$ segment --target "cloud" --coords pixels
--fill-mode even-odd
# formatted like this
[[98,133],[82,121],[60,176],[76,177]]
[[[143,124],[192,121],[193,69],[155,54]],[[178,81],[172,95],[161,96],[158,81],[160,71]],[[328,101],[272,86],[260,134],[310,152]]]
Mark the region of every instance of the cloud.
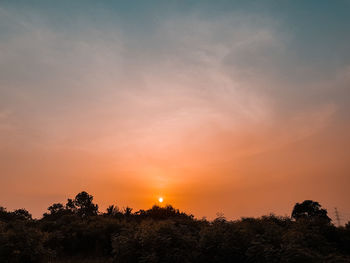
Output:
[[294,68],[305,74],[291,52],[292,36],[280,30],[280,24],[274,19],[258,14],[245,15],[238,12],[229,13],[215,19],[208,19],[199,12],[167,17],[154,24],[150,36],[142,35],[141,39],[136,38],[121,25],[107,26],[99,30],[90,22],[83,31],[77,32],[77,24],[64,31],[32,16],[21,18],[11,9],[7,16],[16,21],[15,26],[7,23],[11,36],[2,41],[2,77],[3,104],[14,112],[12,118],[16,118],[22,129],[35,130],[33,140],[41,140],[41,145],[68,145],[86,149],[118,149],[130,146],[137,147],[145,146],[160,137],[164,148],[174,145],[209,122],[231,132],[233,139],[237,134],[258,129],[266,133],[280,131],[275,137],[285,138],[284,131],[275,127],[281,123],[288,128],[289,137],[307,133],[299,130],[315,130],[324,126],[314,122],[315,112],[325,113],[321,123],[326,123],[325,118],[331,118],[335,110],[323,110],[336,107],[336,103],[325,98],[313,100],[313,94],[320,93],[319,80],[311,77],[301,82]]
[[[217,187],[224,184],[228,193],[234,181],[244,177],[250,182],[258,178],[251,170],[248,162],[264,155],[270,156],[267,162],[279,157],[276,153],[317,137],[325,131],[332,135],[330,128],[348,117],[349,77],[349,64],[329,62],[329,56],[319,56],[317,60],[308,55],[309,46],[302,43],[303,39],[297,31],[290,29],[290,21],[278,15],[273,16],[264,9],[260,12],[237,8],[211,12],[210,4],[193,6],[185,12],[176,8],[157,15],[164,6],[150,7],[140,16],[135,15],[139,10],[132,9],[127,17],[122,7],[108,10],[102,5],[93,12],[89,9],[67,9],[68,15],[43,7],[2,8],[0,20],[2,37],[0,41],[0,131],[3,156],[8,156],[3,164],[8,174],[18,178],[45,178],[59,182],[63,176],[74,181],[71,187],[113,181],[125,186],[127,180],[146,184],[149,177],[155,185],[190,182],[192,187],[202,177],[210,181],[217,180]],[[263,165],[265,174],[273,166]],[[25,164],[20,170],[16,161]]]

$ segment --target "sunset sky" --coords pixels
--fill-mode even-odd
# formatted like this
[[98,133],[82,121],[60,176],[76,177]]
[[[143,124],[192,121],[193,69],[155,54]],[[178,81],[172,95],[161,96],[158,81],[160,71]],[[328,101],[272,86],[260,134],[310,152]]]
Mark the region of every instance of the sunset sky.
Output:
[[230,0],[178,1],[27,1],[0,0],[0,205],[9,209],[26,208],[36,217],[40,217],[53,202],[63,202],[84,189],[94,196],[102,211],[110,204],[137,209],[148,209],[162,196],[165,203],[200,217],[215,218],[218,211],[230,219],[268,214],[289,215],[295,203],[310,199],[320,202],[334,219],[334,207],[338,208],[344,222],[350,218],[350,0],[330,1],[234,1]]

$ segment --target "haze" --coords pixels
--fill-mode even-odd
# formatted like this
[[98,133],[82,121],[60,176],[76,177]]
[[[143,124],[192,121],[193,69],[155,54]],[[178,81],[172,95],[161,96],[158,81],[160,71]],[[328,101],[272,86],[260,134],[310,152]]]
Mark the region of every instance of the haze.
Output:
[[350,159],[350,33],[350,1],[315,1],[52,1],[0,1],[0,205],[12,209],[24,207],[39,218],[52,202],[62,202],[83,190],[91,193],[103,211],[109,204],[147,209],[162,196],[165,202],[199,217],[215,218],[217,211],[231,219],[273,213],[287,215],[295,203],[310,199],[320,202],[333,216],[334,206],[338,209],[344,221],[350,217]]

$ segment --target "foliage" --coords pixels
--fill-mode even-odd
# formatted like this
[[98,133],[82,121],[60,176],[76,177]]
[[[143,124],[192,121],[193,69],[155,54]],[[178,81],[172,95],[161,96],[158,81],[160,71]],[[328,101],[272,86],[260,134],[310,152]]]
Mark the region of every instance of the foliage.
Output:
[[344,227],[335,227],[319,203],[309,200],[295,204],[291,218],[271,215],[254,218],[244,218],[234,221],[228,221],[222,215],[211,222],[205,219],[199,220],[170,206],[160,207],[155,205],[150,209],[133,212],[131,207],[120,209],[115,205],[108,206],[106,213],[99,213],[97,204],[93,204],[93,197],[85,192],[81,192],[73,199],[68,199],[66,205],[59,203],[52,204],[41,219],[33,219],[28,211],[21,209],[10,212],[0,206],[0,262],[8,263],[35,262],[105,262],[127,263],[140,262],[146,263],[166,262],[214,262],[312,262],[350,262],[350,222]]
[[297,203],[294,207],[293,211],[292,212],[292,218],[297,219],[295,220],[303,219],[314,220],[323,221],[328,224],[331,220],[327,215],[327,211],[324,209],[322,209],[320,204],[311,200],[305,200],[305,201],[301,203]]

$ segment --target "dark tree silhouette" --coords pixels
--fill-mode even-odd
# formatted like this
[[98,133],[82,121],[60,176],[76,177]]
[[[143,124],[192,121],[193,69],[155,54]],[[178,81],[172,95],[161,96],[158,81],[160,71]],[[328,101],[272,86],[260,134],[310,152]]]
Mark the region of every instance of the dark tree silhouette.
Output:
[[4,207],[0,207],[0,221],[7,221],[20,220],[24,220],[24,221],[28,220],[32,220],[32,215],[25,209],[19,209],[15,210],[12,212],[8,212]]
[[68,199],[66,204],[65,207],[68,211],[69,210],[73,212],[77,209],[76,208],[74,201],[72,199]]
[[133,209],[127,206],[127,207],[123,209],[124,211],[124,215],[127,216],[131,216],[132,215],[132,211]]
[[161,207],[154,205],[151,209],[144,211],[146,210],[140,210],[135,213],[135,214],[140,216],[144,218],[151,218],[155,220],[162,220],[171,218],[172,219],[178,218],[187,219],[187,218],[192,219],[194,215],[188,215],[182,212],[181,212],[170,205],[168,205],[165,207]]
[[18,209],[13,212],[12,213],[15,219],[22,220],[30,220],[32,219],[32,215],[25,209]]
[[329,223],[332,220],[328,217],[327,213],[327,210],[320,207],[322,206],[317,202],[310,200],[306,200],[301,203],[297,203],[294,207],[291,217],[296,220],[301,219],[321,219]]
[[110,205],[106,210],[105,216],[106,215],[115,217],[116,216],[122,215],[122,213],[117,206],[114,205]]
[[84,191],[80,192],[82,193],[77,194],[74,200],[74,204],[77,209],[77,213],[82,217],[97,215],[98,211],[98,206],[97,204],[93,204],[92,199],[93,201],[93,196]]
[[81,191],[74,199],[68,199],[67,204],[56,203],[51,205],[41,219],[32,219],[28,211],[21,209],[11,212],[0,206],[0,263],[40,263],[53,262],[62,263],[81,262],[160,263],[208,263],[236,262],[241,263],[256,262],[267,263],[318,262],[333,263],[350,262],[350,223],[337,227],[331,224],[327,212],[319,203],[309,200],[296,204],[292,213],[292,218],[270,215],[257,218],[244,218],[233,221],[219,217],[211,221],[204,219],[199,220],[171,206],[160,207],[155,205],[150,209],[133,212],[130,207],[120,210],[114,205],[109,206],[106,213],[98,213],[98,206],[93,203],[93,196]]
[[60,213],[60,212],[64,211],[64,206],[60,203],[55,203],[48,208],[48,209],[51,215]]
[[12,213],[7,211],[6,208],[0,206],[0,220],[6,222],[10,220],[12,220]]

